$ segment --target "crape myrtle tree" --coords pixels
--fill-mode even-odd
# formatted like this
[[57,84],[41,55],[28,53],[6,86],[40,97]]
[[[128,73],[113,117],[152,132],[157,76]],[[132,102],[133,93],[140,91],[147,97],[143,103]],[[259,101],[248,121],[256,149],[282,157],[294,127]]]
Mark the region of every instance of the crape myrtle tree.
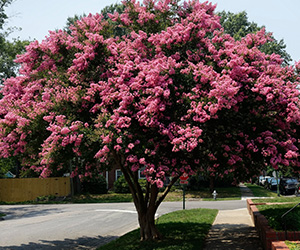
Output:
[[[27,41],[22,41],[18,39],[14,39],[11,41],[8,40],[8,36],[16,29],[14,28],[6,28],[5,26],[9,18],[5,12],[6,8],[14,1],[11,0],[0,0],[0,88],[2,88],[2,85],[5,79],[9,77],[16,76],[19,66],[14,60],[17,54],[25,53],[25,45],[28,45],[30,43]],[[18,165],[15,161],[13,157],[4,159],[0,159],[0,178],[3,177],[6,172],[10,170],[15,173],[18,178],[18,174],[19,176],[18,169]],[[2,94],[0,94],[0,98],[2,98]]]
[[[292,166],[297,172],[299,167],[298,145],[299,107],[299,92],[296,87],[299,83],[299,64],[282,68],[282,59],[276,54],[266,55],[257,48],[269,40],[263,29],[255,34],[250,34],[238,41],[223,32],[219,19],[214,13],[215,5],[191,1],[180,4],[175,0],[145,1],[141,4],[133,0],[124,2],[124,13],[109,14],[109,21],[98,14],[86,16],[72,25],[70,34],[64,31],[51,32],[47,38],[40,43],[36,41],[28,45],[26,54],[19,56],[18,61],[21,65],[20,76],[6,80],[3,91],[4,98],[0,101],[0,151],[2,157],[17,156],[22,162],[22,166],[40,172],[41,178],[66,170],[72,161],[72,176],[87,177],[99,172],[113,164],[121,169],[129,185],[138,214],[141,240],[161,238],[154,221],[155,213],[172,186],[184,172],[191,174],[198,170],[220,177],[232,174],[237,182],[246,179],[259,171],[267,164],[277,169],[279,165]],[[148,178],[145,193],[138,182],[138,170]],[[113,37],[114,25],[119,25],[126,35]],[[158,193],[168,175],[172,179],[163,193]]]

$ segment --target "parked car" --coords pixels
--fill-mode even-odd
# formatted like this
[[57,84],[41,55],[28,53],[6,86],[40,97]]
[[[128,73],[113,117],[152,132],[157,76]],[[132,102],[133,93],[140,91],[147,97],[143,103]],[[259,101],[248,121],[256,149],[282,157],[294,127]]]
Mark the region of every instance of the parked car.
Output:
[[265,182],[267,178],[272,178],[269,176],[259,176],[258,184],[262,186],[265,186]]
[[[268,186],[266,187],[270,190],[277,190],[277,178],[273,177],[269,179],[267,183]],[[278,184],[280,184],[280,179],[278,179]]]
[[279,187],[280,191],[280,193],[284,195],[289,194],[294,194],[296,192],[298,184],[299,184],[298,180],[295,178],[281,178]]

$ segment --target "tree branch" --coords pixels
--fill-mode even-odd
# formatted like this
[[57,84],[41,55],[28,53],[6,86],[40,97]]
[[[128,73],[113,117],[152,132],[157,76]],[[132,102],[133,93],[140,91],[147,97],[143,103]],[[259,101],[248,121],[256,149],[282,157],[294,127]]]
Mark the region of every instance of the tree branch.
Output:
[[179,178],[181,176],[175,176],[177,177],[173,177],[171,181],[167,187],[166,188],[162,195],[158,200],[156,203],[156,208],[158,208],[158,207],[165,198],[171,189],[171,188]]
[[138,198],[136,194],[135,186],[132,181],[131,177],[129,173],[124,165],[124,163],[122,161],[122,157],[113,150],[112,149],[112,154],[116,163],[118,168],[120,168],[124,176],[124,177],[128,184],[131,192],[132,193],[135,205],[138,206]]

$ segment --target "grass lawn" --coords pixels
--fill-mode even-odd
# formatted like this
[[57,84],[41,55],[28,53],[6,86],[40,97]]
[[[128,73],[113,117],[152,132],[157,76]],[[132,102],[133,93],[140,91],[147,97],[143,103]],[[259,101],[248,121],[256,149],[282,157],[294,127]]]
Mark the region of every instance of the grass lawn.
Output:
[[[274,230],[279,231],[284,231],[284,219],[281,218],[281,216],[300,202],[300,201],[299,197],[297,203],[293,202],[293,198],[289,199],[291,200],[285,199],[280,202],[290,202],[288,203],[274,203],[270,205],[266,204],[267,205],[257,205],[258,210],[262,214],[267,218],[269,226],[273,228]],[[295,209],[285,216],[287,229],[289,231],[300,231],[300,208],[299,206],[295,208]],[[265,202],[265,200],[260,200],[260,202]]]
[[[112,202],[132,202],[132,198],[131,194],[126,194],[108,193],[110,194],[94,195],[82,195],[74,196],[71,202],[80,203],[88,203],[93,202],[103,203]],[[241,195],[239,187],[226,187],[222,188],[216,188],[218,194],[217,198],[218,200],[235,199],[240,199]],[[204,188],[198,191],[186,191],[185,196],[186,200],[213,200],[212,195],[208,188]],[[180,189],[169,193],[164,201],[181,201],[183,197],[183,191]]]
[[[110,203],[129,202],[133,202],[131,194],[122,194],[110,192],[111,193],[95,195],[91,194],[87,194],[75,195],[73,198],[69,197],[63,200],[54,196],[40,197],[36,200],[32,201],[20,202],[0,202],[1,205],[23,204],[54,204],[77,203]],[[217,194],[218,192],[217,200],[237,200],[241,198],[240,187],[225,187],[223,188],[216,188]],[[186,200],[213,200],[212,195],[208,188],[204,188],[198,191],[186,191]],[[183,197],[183,192],[181,188],[177,190],[169,193],[164,201],[182,201]]]
[[287,241],[285,241],[286,246],[287,245],[290,250],[300,250],[300,244],[298,243]]
[[[221,188],[216,188],[217,194],[218,192],[217,199],[220,200],[233,200],[240,199],[241,197],[240,188],[238,187],[223,187]],[[209,188],[203,188],[198,191],[186,191],[186,192],[185,196],[187,200],[213,200],[212,194],[209,190]],[[183,191],[179,189],[179,190],[172,192],[169,193],[166,198],[165,201],[182,201]]]
[[76,195],[72,198],[70,198],[70,202],[73,203],[112,203],[127,202],[131,202],[133,201],[132,196],[129,192],[129,194],[107,193],[109,194],[98,194],[100,195],[86,194]]
[[246,186],[251,189],[252,192],[255,197],[277,197],[277,194],[261,186],[255,184],[251,184],[245,183]]
[[252,201],[256,203],[260,202],[273,203],[295,203],[295,204],[300,202],[300,197],[287,197],[283,196],[277,197],[277,196],[273,198],[256,199],[252,199]]
[[204,209],[195,209],[191,210],[182,210],[174,212],[161,216],[157,221],[157,226],[159,230],[163,235],[164,239],[160,241],[140,242],[139,237],[139,229],[133,231],[97,249],[99,250],[114,250],[118,249],[127,250],[136,250],[141,249],[146,250],[150,249],[163,250],[182,250],[203,249],[205,238],[217,214],[218,210]]
[[[110,194],[93,195],[87,194],[77,195],[72,198],[69,202],[78,203],[102,203],[125,202],[133,202],[131,194],[127,194],[109,193]],[[223,188],[216,188],[218,194],[217,199],[220,200],[227,200],[240,199],[241,195],[239,187],[227,187]],[[204,188],[198,191],[186,191],[185,196],[186,200],[213,200],[212,195],[208,188]],[[164,201],[182,201],[183,197],[183,191],[180,189],[169,193]]]
[[[261,213],[267,218],[269,226],[278,231],[284,231],[284,220],[280,218],[283,214],[300,202],[300,197],[288,197],[282,196],[278,197],[276,193],[270,191],[260,186],[253,184],[246,184],[253,192],[254,196],[259,197],[268,197],[270,198],[258,199],[251,199],[255,203],[269,203],[264,205],[257,205],[257,207]],[[300,231],[300,208],[299,206],[285,217],[286,219],[287,230],[294,231]]]
[[[251,199],[255,203],[269,203],[264,205],[257,205],[258,210],[259,208],[260,213],[264,215],[267,219],[270,226],[275,230],[279,231],[283,231],[284,229],[283,219],[281,219],[281,216],[290,209],[300,202],[300,197],[288,197],[282,196],[278,197],[276,193],[270,191],[260,186],[251,184],[246,184],[253,192],[254,196],[259,197],[268,197],[270,198],[258,199]],[[289,214],[285,217],[287,224],[287,230],[294,231],[300,231],[300,207],[298,206]]]

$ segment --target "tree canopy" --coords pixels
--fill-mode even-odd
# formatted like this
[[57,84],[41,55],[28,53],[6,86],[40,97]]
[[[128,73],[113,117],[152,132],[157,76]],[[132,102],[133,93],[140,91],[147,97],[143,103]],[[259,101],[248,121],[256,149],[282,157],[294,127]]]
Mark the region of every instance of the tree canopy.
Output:
[[[221,17],[220,22],[225,32],[231,35],[235,40],[239,40],[245,36],[250,33],[256,33],[264,27],[259,27],[257,23],[248,21],[247,12],[243,11],[235,14],[236,13],[222,11],[217,14]],[[282,57],[284,65],[288,65],[292,60],[290,55],[286,51],[286,46],[283,40],[277,41],[271,34],[271,39],[266,42],[259,47],[261,51],[267,54],[271,54],[274,53],[279,55]]]
[[14,60],[18,54],[24,53],[25,51],[25,47],[28,43],[28,41],[22,41],[18,39],[15,39],[11,41],[7,40],[8,35],[13,31],[9,30],[4,30],[4,26],[8,18],[8,17],[5,12],[5,8],[10,4],[12,3],[12,0],[0,0],[0,86],[2,83],[4,78],[5,79],[16,75],[18,68],[18,64],[14,62]]
[[[230,175],[238,182],[256,174],[267,164],[276,169],[282,166],[291,166],[299,172],[299,93],[298,89],[300,64],[283,67],[281,56],[274,54],[268,55],[258,49],[270,39],[264,29],[237,40],[225,33],[211,3],[201,3],[197,0],[181,3],[175,0],[145,1],[142,6],[138,1],[125,1],[124,13],[108,14],[108,20],[99,14],[86,16],[70,27],[71,32],[61,31],[51,32],[43,42],[35,41],[28,46],[26,53],[17,58],[21,65],[20,76],[6,80],[2,92],[4,96],[0,103],[0,157],[18,156],[22,161],[22,165],[40,172],[43,177],[68,169],[71,160],[75,166],[71,175],[88,176],[114,164],[121,169],[130,188],[138,212],[141,229],[141,239],[160,238],[159,232],[155,228],[154,217],[156,210],[180,175],[185,172],[191,174],[198,170],[210,176],[224,177]],[[146,177],[148,182],[145,193],[138,182],[139,169]],[[126,30],[126,35],[120,37],[111,35],[115,24]],[[158,192],[167,176],[171,176],[171,181],[160,197]]]

